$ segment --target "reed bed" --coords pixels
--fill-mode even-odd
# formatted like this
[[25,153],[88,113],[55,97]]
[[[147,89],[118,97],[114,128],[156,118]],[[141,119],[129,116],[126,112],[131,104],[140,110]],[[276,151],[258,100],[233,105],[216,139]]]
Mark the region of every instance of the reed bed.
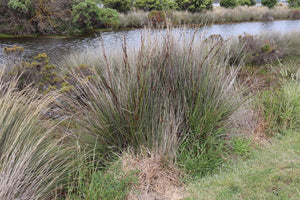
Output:
[[[183,25],[190,26],[188,25],[197,26],[203,26],[208,24],[237,22],[256,21],[267,21],[289,19],[300,19],[300,12],[297,10],[289,8],[285,6],[277,6],[272,9],[262,6],[239,6],[232,9],[231,8],[215,7],[211,10],[196,13],[192,13],[187,11],[169,11],[168,15],[171,18],[167,21],[175,26],[179,25],[179,26]],[[129,27],[130,28],[140,28],[149,25],[148,20],[148,12],[140,11],[133,11],[126,14],[120,14],[120,27],[123,28]]]

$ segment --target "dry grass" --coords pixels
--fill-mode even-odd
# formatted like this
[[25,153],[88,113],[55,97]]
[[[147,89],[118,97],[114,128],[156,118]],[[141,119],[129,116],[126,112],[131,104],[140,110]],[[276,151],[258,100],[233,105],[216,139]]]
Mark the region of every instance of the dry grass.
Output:
[[[121,161],[123,164],[123,169],[126,173],[131,170],[139,170],[137,175],[139,179],[138,183],[132,191],[128,198],[132,200],[141,200],[145,199],[150,200],[176,200],[183,199],[186,194],[183,186],[180,182],[180,178],[183,174],[176,166],[162,156],[156,153],[147,153],[147,155],[139,156],[134,156],[128,153],[121,156]],[[139,192],[135,192],[136,189]]]
[[[239,6],[232,9],[230,8],[216,7],[212,10],[201,12],[192,13],[187,11],[174,11],[172,16],[169,21],[171,21],[174,26],[179,25],[199,26],[203,26],[208,24],[219,23],[239,22],[250,21],[268,21],[286,19],[299,19],[300,17],[299,11],[291,9],[286,6],[277,6],[272,9],[262,6]],[[126,14],[120,14],[120,27],[123,28],[129,27],[130,28],[140,28],[148,25],[148,16],[149,12],[139,11],[133,11]]]
[[55,126],[50,121],[46,119],[41,120],[42,113],[47,113],[49,104],[57,98],[57,95],[48,95],[41,97],[37,92],[37,90],[27,89],[19,92],[15,91],[16,81],[5,84],[0,78],[0,199],[11,200],[18,199],[22,200],[33,199],[51,199],[51,195],[57,188],[61,187],[72,164],[70,161],[71,152],[62,146],[63,136],[55,135],[53,130]]
[[270,9],[266,7],[260,6],[254,6],[250,7],[244,6],[239,6],[232,9],[225,8],[221,7],[216,7],[212,10],[204,13],[193,13],[181,11],[174,11],[174,18],[173,22],[178,25],[202,25],[216,23],[240,22],[247,21],[266,21],[284,19],[293,19],[298,17],[294,13],[295,11],[287,7],[281,6],[275,7],[274,9]]
[[142,11],[138,10],[139,11],[133,11],[126,14],[124,14],[120,13],[120,27],[124,28],[127,27],[136,28],[140,28],[145,26],[148,20],[148,14],[150,13]]

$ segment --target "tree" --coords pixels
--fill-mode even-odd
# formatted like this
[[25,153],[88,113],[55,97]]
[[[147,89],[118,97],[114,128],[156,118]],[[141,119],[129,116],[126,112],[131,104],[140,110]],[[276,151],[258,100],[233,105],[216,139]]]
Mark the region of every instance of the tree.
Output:
[[71,11],[73,0],[13,0],[9,0],[7,4],[9,10],[6,15],[8,25],[11,26],[11,30],[14,30],[13,34],[30,34],[34,33],[47,34],[54,34],[61,31],[57,29],[67,29],[63,26],[68,26],[69,22],[71,22]]
[[177,3],[171,0],[135,0],[134,5],[135,8],[142,10],[148,11],[155,10],[159,11],[167,9],[177,9]]
[[289,6],[289,7],[294,8],[299,8],[300,6],[300,0],[288,0]]
[[175,0],[176,4],[177,3],[180,10],[187,10],[193,12],[199,12],[205,9],[211,9],[212,7],[212,0]]
[[267,6],[269,8],[275,8],[273,7],[277,4],[277,0],[262,0],[261,2],[263,6]]
[[251,6],[255,6],[256,5],[256,1],[254,0],[239,0],[238,3],[239,5],[246,6],[244,5]]
[[233,8],[237,6],[238,4],[236,0],[221,0],[220,3],[221,8],[222,7],[229,8]]
[[73,10],[72,14],[73,18],[73,23],[77,24],[81,29],[86,30],[92,30],[92,29],[105,27],[105,28],[118,26],[119,22],[119,15],[117,11],[112,9],[105,9],[98,6],[98,4],[93,1],[89,0],[86,0],[74,5],[73,6]]
[[103,3],[105,7],[114,9],[118,11],[118,12],[122,12],[124,13],[128,12],[131,8],[131,0],[103,0]]

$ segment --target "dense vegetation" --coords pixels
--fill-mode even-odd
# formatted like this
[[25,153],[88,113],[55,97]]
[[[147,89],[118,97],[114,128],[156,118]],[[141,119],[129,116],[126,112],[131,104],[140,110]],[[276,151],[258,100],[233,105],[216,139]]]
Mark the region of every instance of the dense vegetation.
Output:
[[[102,45],[100,49],[68,57],[56,66],[50,64],[47,54],[40,54],[30,62],[22,59],[23,48],[17,46],[3,48],[6,62],[1,66],[0,87],[0,199],[123,199],[127,198],[154,199],[171,199],[182,198],[182,177],[186,181],[195,180],[216,173],[223,164],[235,158],[246,159],[252,150],[252,144],[257,144],[257,138],[270,144],[271,136],[283,137],[287,134],[298,134],[299,129],[300,97],[299,71],[300,41],[299,33],[285,34],[245,35],[225,41],[220,35],[213,35],[207,38],[195,36],[187,37],[167,29],[162,38],[147,31],[143,33],[138,47],[127,46],[125,39],[122,48],[109,49]],[[233,184],[229,193],[219,194],[220,198],[236,194],[235,188],[244,189]],[[297,179],[289,179],[293,192],[299,183]]]
[[48,35],[59,34],[64,35],[88,33],[103,29],[136,28],[147,26],[166,26],[167,24],[178,25],[195,25],[199,26],[212,23],[234,22],[241,21],[259,21],[279,19],[300,19],[300,11],[293,9],[299,6],[297,1],[295,0],[289,2],[291,8],[281,5],[274,7],[278,0],[268,0],[262,1],[262,4],[271,9],[253,6],[257,3],[253,0],[220,0],[220,6],[231,9],[225,9],[218,7],[212,8],[212,0],[110,0],[54,0],[50,1],[40,0],[4,0],[0,2],[0,33],[11,35]]

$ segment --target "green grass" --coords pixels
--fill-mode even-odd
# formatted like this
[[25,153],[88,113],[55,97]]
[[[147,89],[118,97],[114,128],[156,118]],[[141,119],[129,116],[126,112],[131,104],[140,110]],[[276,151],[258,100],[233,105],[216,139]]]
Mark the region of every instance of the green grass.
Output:
[[[10,195],[22,198],[26,195],[35,200],[41,197],[50,198],[56,192],[57,198],[74,199],[125,199],[136,180],[135,174],[124,174],[118,166],[111,166],[109,160],[129,149],[136,155],[145,152],[158,155],[164,160],[174,164],[187,174],[186,181],[197,180],[190,187],[192,199],[297,199],[299,182],[299,159],[297,155],[299,151],[299,93],[299,34],[246,36],[243,44],[242,38],[225,42],[219,38],[200,39],[195,36],[188,38],[168,30],[161,38],[153,38],[147,30],[141,37],[140,46],[134,48],[126,45],[125,41],[122,49],[101,49],[69,57],[58,66],[60,75],[66,82],[67,88],[59,95],[50,93],[43,97],[34,90],[28,89],[35,84],[25,84],[22,91],[17,91],[14,79],[9,73],[1,76],[0,96],[0,198],[13,199]],[[243,84],[238,75],[240,67],[235,65],[243,61],[243,56],[248,52],[240,51],[242,47],[252,43],[249,52],[259,50],[265,44],[264,40],[272,41],[272,48],[282,52],[283,61],[277,57],[265,66],[252,66],[244,70],[247,75],[257,70],[261,80],[269,76],[272,81],[278,81],[276,88],[271,83],[258,93],[257,111],[250,105],[255,96]],[[253,151],[249,137],[236,132],[255,132],[248,127],[256,128],[257,119],[245,118],[250,120],[249,124],[241,122],[245,112],[258,112],[267,126],[267,130],[279,137],[272,140],[273,146]],[[47,118],[43,115],[51,105],[54,118]],[[59,125],[54,126],[53,120],[68,119]],[[69,173],[68,169],[72,169],[74,163],[81,163],[76,170]],[[7,91],[7,84],[13,85]],[[18,190],[14,190],[14,185],[18,185]],[[27,179],[26,183],[17,181]],[[71,136],[66,139],[61,135]],[[270,56],[267,48],[265,53]],[[70,157],[73,152],[76,156]]]
[[188,190],[192,193],[187,199],[207,200],[212,199],[246,199],[255,199],[259,200],[268,199],[273,200],[278,199],[295,200],[300,198],[300,162],[299,158],[300,152],[300,134],[296,131],[282,137],[274,138],[272,141],[272,145],[251,152],[250,159],[246,161],[242,160],[237,161],[222,168],[218,174],[202,178],[196,181],[189,186]]
[[[152,38],[147,31],[141,36],[142,40],[137,51],[132,49],[124,44],[123,49],[109,50],[105,49],[94,51],[68,58],[64,63],[72,70],[68,79],[70,85],[74,84],[74,90],[64,94],[66,98],[64,108],[67,115],[76,115],[74,119],[80,126],[80,130],[74,130],[74,133],[79,135],[87,148],[93,148],[96,144],[98,153],[105,158],[113,153],[119,153],[131,147],[138,153],[145,148],[165,156],[172,160],[176,159],[177,155],[182,153],[181,163],[188,159],[192,162],[196,155],[200,156],[196,163],[205,162],[205,168],[215,161],[220,162],[219,156],[222,140],[225,134],[226,121],[245,99],[242,95],[243,91],[236,83],[237,68],[228,68],[228,46],[219,41],[199,39],[195,37],[189,38],[182,37],[171,30],[162,38]],[[211,156],[219,159],[208,158],[210,164],[206,164],[206,160],[201,157],[206,155],[208,148]]]
[[68,188],[66,193],[64,199],[69,200],[77,200],[86,199],[90,200],[107,199],[121,200],[126,199],[133,186],[137,184],[138,178],[136,175],[137,171],[133,170],[126,173],[122,171],[122,164],[120,161],[116,161],[104,170],[98,169],[91,164],[86,163],[80,166],[76,172],[74,176],[70,176],[70,180],[68,183]]

